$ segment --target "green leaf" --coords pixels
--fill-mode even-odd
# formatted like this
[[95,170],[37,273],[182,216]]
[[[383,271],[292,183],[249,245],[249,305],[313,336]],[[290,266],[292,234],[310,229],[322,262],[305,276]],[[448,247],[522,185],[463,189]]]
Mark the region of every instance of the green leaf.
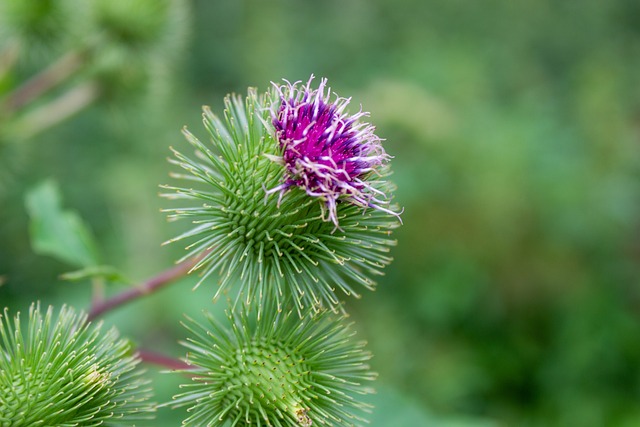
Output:
[[87,279],[101,278],[110,283],[128,284],[129,285],[134,283],[122,274],[117,268],[107,265],[98,265],[96,266],[91,266],[74,271],[65,273],[60,276],[61,279],[69,281],[79,281]]
[[75,212],[62,210],[61,199],[58,186],[53,180],[47,180],[37,186],[27,193],[25,201],[27,210],[31,219],[30,226],[30,233],[32,248],[38,254],[51,256],[66,263],[79,267],[86,267],[98,265],[98,256],[94,239],[87,227]]

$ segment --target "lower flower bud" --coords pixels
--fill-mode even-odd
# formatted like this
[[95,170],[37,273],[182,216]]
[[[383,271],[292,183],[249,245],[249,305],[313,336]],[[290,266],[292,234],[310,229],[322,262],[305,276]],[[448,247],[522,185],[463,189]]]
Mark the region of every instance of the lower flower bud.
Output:
[[187,361],[194,369],[187,371],[194,381],[183,386],[187,391],[173,398],[175,406],[190,406],[190,415],[182,424],[186,426],[244,426],[265,425],[285,427],[308,427],[316,425],[352,426],[364,421],[360,416],[369,409],[354,396],[373,392],[365,383],[375,378],[368,365],[371,354],[364,349],[364,343],[351,341],[353,333],[337,318],[326,312],[302,319],[296,314],[270,310],[259,320],[251,313],[240,310],[240,314],[228,315],[229,327],[223,326],[208,314],[206,326],[190,319],[184,324],[192,334],[184,344],[189,350]]

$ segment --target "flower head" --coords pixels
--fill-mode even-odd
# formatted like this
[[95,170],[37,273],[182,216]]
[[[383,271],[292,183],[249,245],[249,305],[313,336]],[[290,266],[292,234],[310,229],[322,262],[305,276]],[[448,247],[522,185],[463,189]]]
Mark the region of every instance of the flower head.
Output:
[[255,313],[240,310],[228,316],[229,325],[222,325],[209,314],[205,325],[189,319],[185,324],[192,335],[183,343],[189,350],[186,361],[194,368],[186,371],[193,378],[191,383],[183,385],[185,392],[173,398],[175,406],[188,406],[191,415],[183,422],[183,426],[253,426],[304,427],[328,425],[339,426],[353,426],[365,421],[360,417],[370,409],[356,397],[373,392],[367,383],[375,378],[368,365],[371,354],[364,349],[364,343],[351,340],[353,333],[341,320],[326,312],[313,318],[309,317],[302,319],[290,312],[266,311],[266,315],[257,322]]
[[389,204],[385,194],[368,182],[368,178],[390,159],[382,147],[380,138],[374,133],[375,127],[359,120],[369,114],[361,111],[351,116],[344,111],[351,100],[336,96],[335,101],[331,101],[331,89],[326,87],[327,79],[322,79],[317,90],[311,88],[312,76],[305,86],[300,86],[300,82],[275,85],[279,98],[272,111],[272,121],[278,142],[282,150],[282,161],[286,168],[285,181],[273,190],[287,191],[292,186],[302,187],[308,195],[323,200],[327,218],[339,227],[337,205],[342,199],[363,207],[372,207],[396,215],[396,213],[382,206]]
[[[285,151],[276,137],[278,133],[271,123],[271,108],[282,96],[276,89],[261,96],[251,88],[246,98],[236,95],[226,97],[223,119],[204,108],[204,122],[210,142],[202,141],[188,131],[183,132],[195,151],[195,156],[188,156],[174,149],[175,159],[169,160],[184,171],[171,175],[186,183],[181,186],[163,186],[168,192],[162,195],[183,205],[167,209],[170,219],[189,219],[192,224],[192,228],[168,242],[188,240],[186,257],[202,256],[193,269],[203,272],[200,284],[217,272],[220,284],[215,296],[235,286],[235,299],[260,303],[273,298],[281,309],[291,297],[300,314],[306,309],[341,308],[338,293],[359,296],[360,287],[373,290],[375,283],[373,277],[382,274],[382,269],[391,262],[390,247],[396,244],[390,233],[399,225],[396,215],[391,215],[387,209],[364,209],[356,203],[339,203],[338,196],[332,193],[330,216],[340,223],[340,228],[326,218],[327,206],[300,186],[290,184],[286,191],[282,181],[289,168],[273,159],[282,159]],[[369,194],[392,194],[393,185],[384,178],[389,174],[388,165],[380,165],[378,178],[365,181],[364,160],[357,162],[354,155],[339,163],[347,168],[353,179],[348,183],[350,196],[375,205]],[[360,135],[365,131],[350,121],[350,131],[343,130],[339,139],[343,145],[352,144],[344,134]],[[374,152],[380,148],[372,148],[365,152]]]
[[150,395],[146,381],[140,378],[142,371],[136,369],[139,360],[131,353],[130,343],[120,338],[114,328],[103,332],[100,326],[87,324],[85,314],[78,314],[64,306],[55,318],[51,306],[43,316],[38,306],[31,306],[26,332],[22,328],[19,314],[15,316],[12,322],[6,309],[0,316],[0,426],[70,426],[129,425],[136,420],[151,418],[155,407],[146,402]]

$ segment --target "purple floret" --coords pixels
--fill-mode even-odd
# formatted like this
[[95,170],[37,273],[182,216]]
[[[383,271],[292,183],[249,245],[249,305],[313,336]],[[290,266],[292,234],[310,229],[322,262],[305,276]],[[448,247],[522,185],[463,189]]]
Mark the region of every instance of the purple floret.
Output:
[[360,111],[352,116],[343,112],[351,100],[338,97],[331,103],[331,89],[326,87],[327,79],[322,79],[317,90],[311,89],[312,75],[305,87],[298,82],[274,85],[280,97],[272,111],[272,121],[277,139],[283,151],[281,162],[285,165],[287,172],[284,183],[268,192],[280,191],[284,193],[293,186],[302,187],[309,196],[318,197],[324,201],[324,216],[338,227],[337,206],[342,199],[363,207],[372,207],[397,216],[398,214],[380,206],[388,204],[385,194],[373,187],[367,179],[390,159],[382,147],[380,138],[374,134],[375,127],[368,123],[359,122],[360,118],[368,116],[368,113]]

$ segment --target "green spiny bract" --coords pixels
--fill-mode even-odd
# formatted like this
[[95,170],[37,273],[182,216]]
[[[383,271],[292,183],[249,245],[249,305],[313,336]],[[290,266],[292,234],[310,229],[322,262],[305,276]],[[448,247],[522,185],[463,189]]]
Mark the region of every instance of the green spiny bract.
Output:
[[0,317],[0,426],[5,427],[59,427],[111,425],[130,425],[136,420],[152,418],[155,407],[147,402],[151,392],[146,388],[147,382],[140,377],[143,372],[136,368],[139,360],[133,355],[129,342],[119,338],[115,328],[104,332],[100,325],[87,324],[85,314],[76,314],[71,308],[63,307],[55,319],[51,306],[43,315],[38,306],[31,306],[25,332],[18,313],[11,321],[7,308]]
[[228,316],[229,326],[224,326],[207,313],[205,325],[190,319],[184,324],[192,335],[182,344],[189,349],[186,360],[194,369],[183,372],[192,376],[192,382],[182,386],[186,391],[174,397],[175,406],[189,406],[190,416],[183,422],[184,426],[229,426],[237,427],[254,426],[307,427],[314,425],[352,426],[367,422],[360,417],[371,408],[357,399],[358,395],[368,394],[374,391],[364,384],[376,378],[367,365],[371,355],[364,348],[364,342],[354,342],[351,327],[328,311],[301,319],[296,314],[269,309],[258,322],[256,312],[247,312],[245,307]]
[[[194,268],[203,270],[201,283],[215,272],[220,274],[220,285],[215,297],[231,283],[238,285],[237,296],[248,302],[276,299],[279,308],[292,296],[300,314],[308,307],[318,310],[323,306],[336,310],[340,303],[336,288],[347,294],[359,295],[353,282],[373,290],[375,283],[371,276],[382,274],[382,269],[392,261],[388,251],[396,242],[389,236],[398,223],[397,216],[374,208],[365,208],[345,200],[336,202],[335,222],[325,216],[325,201],[309,196],[302,188],[293,186],[285,192],[269,191],[280,187],[287,174],[285,166],[275,159],[282,158],[283,151],[276,137],[270,109],[280,98],[275,90],[259,97],[254,89],[250,89],[245,103],[240,95],[228,96],[225,100],[224,121],[205,107],[203,117],[212,145],[205,144],[185,129],[184,134],[196,151],[194,158],[174,150],[175,159],[169,160],[187,172],[173,176],[190,182],[188,187],[162,186],[173,192],[163,195],[169,198],[186,200],[184,207],[168,209],[170,219],[189,218],[195,227],[170,241],[188,239],[187,254],[183,259],[199,255],[203,257]],[[378,193],[391,194],[394,186],[384,179],[390,172],[386,165],[368,178],[368,185]]]

